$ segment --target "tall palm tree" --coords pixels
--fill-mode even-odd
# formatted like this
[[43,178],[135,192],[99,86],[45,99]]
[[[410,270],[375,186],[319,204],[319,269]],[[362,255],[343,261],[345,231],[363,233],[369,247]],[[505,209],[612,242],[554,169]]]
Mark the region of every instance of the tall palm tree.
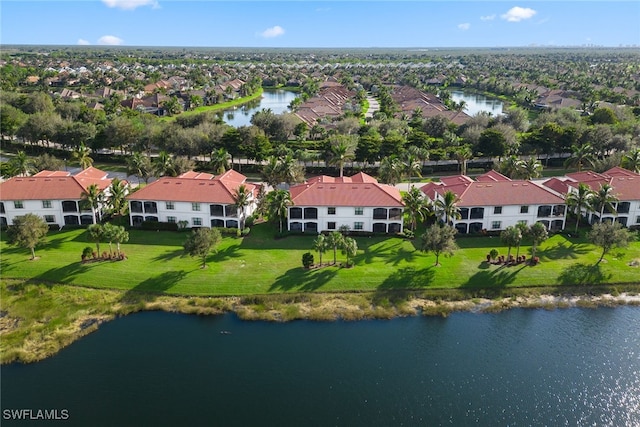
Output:
[[594,211],[599,212],[599,222],[602,222],[603,218],[602,218],[605,210],[615,214],[616,213],[613,204],[617,202],[618,200],[617,196],[613,192],[613,187],[609,184],[605,184],[600,186],[599,190],[595,192],[591,199],[591,204]]
[[416,231],[418,220],[424,221],[431,212],[431,208],[429,203],[419,188],[415,187],[411,187],[409,191],[403,195],[402,199],[405,205],[409,217],[409,221],[412,231]]
[[17,176],[28,176],[33,170],[33,166],[31,161],[27,155],[24,151],[19,151],[9,162],[11,169],[12,175]]
[[127,167],[127,172],[129,175],[133,175],[137,176],[138,180],[138,184],[140,184],[140,180],[141,178],[145,180],[145,183],[148,183],[148,180],[152,171],[152,166],[149,158],[144,154],[140,152],[135,152],[130,156],[126,159]]
[[586,183],[580,183],[578,186],[577,191],[572,191],[567,194],[566,198],[566,202],[568,206],[577,217],[575,228],[575,232],[577,233],[582,211],[589,212],[591,205],[591,199],[595,193]]
[[262,168],[261,172],[264,180],[268,185],[275,189],[276,185],[281,182],[279,163],[277,156],[268,156],[266,163]]
[[527,158],[527,160],[519,162],[519,167],[518,174],[522,179],[529,180],[540,177],[543,167],[540,161],[533,157]]
[[213,151],[210,156],[210,168],[213,170],[214,174],[222,174],[226,171],[230,169],[230,165],[231,155],[224,148],[220,148]]
[[454,149],[452,153],[453,157],[457,160],[462,176],[467,174],[467,161],[473,158],[473,153],[469,145],[465,144],[466,145],[459,146]]
[[278,160],[278,166],[277,168],[278,174],[283,182],[290,184],[298,183],[304,181],[304,176],[305,172],[304,168],[293,155],[292,153],[288,153],[283,157]]
[[635,148],[627,153],[623,156],[621,166],[636,173],[640,173],[640,148]]
[[516,155],[511,155],[506,158],[501,162],[499,166],[500,172],[510,178],[516,178],[520,170],[521,161]]
[[345,162],[354,158],[354,145],[346,140],[342,139],[330,147],[328,162],[330,164],[339,166],[339,176],[343,178],[343,171]]
[[344,237],[342,233],[338,231],[334,231],[327,236],[326,240],[327,246],[333,250],[333,264],[335,265],[337,261],[337,249],[343,245]]
[[93,160],[90,156],[91,150],[82,143],[77,148],[73,150],[72,154],[72,158],[78,162],[80,166],[83,170],[89,168],[93,164]]
[[270,219],[277,219],[279,222],[279,230],[281,234],[283,231],[283,219],[286,218],[288,207],[293,205],[291,198],[290,192],[286,190],[274,190],[267,194],[267,210]]
[[500,237],[503,242],[508,246],[507,262],[510,262],[510,258],[511,248],[514,246],[519,246],[522,239],[522,233],[520,228],[514,226],[510,226],[501,232]]
[[570,156],[566,160],[564,164],[565,169],[572,167],[577,167],[577,171],[581,171],[583,166],[586,165],[593,167],[596,161],[595,154],[595,150],[591,144],[584,144],[579,146],[575,145],[572,146],[572,152]]
[[245,213],[246,208],[251,202],[251,191],[247,188],[245,184],[240,184],[233,194],[233,199],[239,213],[238,229],[244,229]]
[[417,156],[408,151],[406,151],[402,163],[402,174],[408,176],[407,192],[411,187],[411,182],[414,175],[421,177],[422,167],[422,161],[419,160]]
[[380,180],[384,183],[391,185],[397,184],[401,177],[402,173],[402,163],[398,158],[394,157],[386,157],[381,160],[379,170]]
[[113,178],[110,189],[110,194],[108,198],[108,203],[110,207],[112,214],[116,216],[122,216],[126,213],[127,207],[126,196],[128,193],[128,184],[124,181],[117,178]]
[[324,234],[319,234],[316,238],[313,243],[313,248],[318,252],[319,256],[319,265],[322,266],[322,256],[325,251],[326,251],[327,247],[326,243],[325,236]]
[[82,194],[82,198],[88,205],[92,211],[93,221],[94,224],[99,222],[100,220],[98,209],[103,199],[103,194],[97,184],[90,184]]
[[154,163],[154,171],[157,177],[161,177],[166,175],[169,176],[174,176],[175,174],[173,167],[173,162],[171,156],[165,151],[160,151]]
[[451,191],[446,191],[441,198],[438,198],[435,202],[434,207],[437,217],[445,217],[445,223],[450,226],[453,219],[458,219],[461,217],[460,210],[457,205],[459,199],[457,195]]

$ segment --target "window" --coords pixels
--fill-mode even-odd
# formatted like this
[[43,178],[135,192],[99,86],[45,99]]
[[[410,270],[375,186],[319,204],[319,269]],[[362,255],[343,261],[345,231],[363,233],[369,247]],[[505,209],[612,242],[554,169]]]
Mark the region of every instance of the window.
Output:
[[23,201],[14,201],[14,208],[17,209],[22,209],[24,208]]
[[44,218],[47,223],[55,223],[55,216],[53,215],[45,215]]
[[52,204],[50,200],[43,200],[42,203],[42,207],[45,208],[52,208]]
[[195,202],[193,203],[192,204],[192,211],[200,211],[200,203]]
[[520,213],[523,214],[527,214],[529,211],[529,206],[524,205],[520,207]]
[[175,207],[174,202],[171,202],[167,201],[166,204],[166,209],[169,210],[175,210]]
[[192,225],[195,226],[202,226],[202,219],[200,218],[192,218]]
[[501,221],[492,221],[491,228],[494,230],[500,229],[501,227]]
[[363,230],[364,223],[362,222],[354,222],[354,230]]
[[502,206],[497,206],[495,207],[494,208],[494,214],[502,214]]
[[336,208],[334,207],[328,207],[328,215],[335,215],[336,213]]
[[640,225],[640,217],[639,215],[636,219],[636,223],[639,223]]
[[336,228],[336,222],[328,222],[327,225],[327,229],[331,230],[335,230]]
[[356,207],[355,210],[355,215],[363,215],[363,208],[361,207]]
[[170,223],[175,223],[177,222],[177,218],[174,216],[168,216],[167,218],[167,222]]

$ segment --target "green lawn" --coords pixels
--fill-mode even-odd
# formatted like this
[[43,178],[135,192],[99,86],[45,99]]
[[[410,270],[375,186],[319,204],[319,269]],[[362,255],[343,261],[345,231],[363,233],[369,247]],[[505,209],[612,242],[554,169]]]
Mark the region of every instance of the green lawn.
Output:
[[[460,288],[464,289],[495,288],[544,285],[549,286],[608,283],[638,283],[640,269],[627,265],[631,260],[640,259],[640,242],[635,242],[627,249],[614,251],[606,257],[606,261],[595,267],[600,251],[583,239],[553,236],[539,248],[541,264],[534,267],[526,266],[500,267],[483,263],[490,249],[494,247],[506,255],[507,250],[496,237],[470,237],[457,239],[460,248],[452,258],[441,258],[442,267],[433,267],[435,256],[417,251],[415,242],[393,237],[358,237],[358,254],[355,267],[350,269],[331,266],[312,270],[304,270],[301,266],[302,253],[311,251],[313,236],[292,236],[277,240],[273,238],[274,230],[269,224],[253,226],[250,236],[243,238],[225,237],[215,254],[209,256],[207,269],[199,269],[199,260],[183,256],[182,247],[186,233],[130,230],[130,241],[121,247],[128,257],[125,261],[115,262],[79,263],[83,247],[96,245],[88,243],[85,230],[74,230],[50,233],[46,244],[36,249],[37,261],[31,261],[27,250],[8,246],[4,240],[0,241],[2,278],[32,279],[36,282],[75,284],[93,287],[193,295],[241,295],[309,291],[329,292],[374,290]],[[323,254],[323,263],[332,262],[332,251]],[[523,246],[520,253],[530,254],[530,246]],[[101,244],[101,251],[108,250],[108,244]],[[338,261],[344,261],[344,256],[338,252]],[[319,255],[314,252],[316,263]]]

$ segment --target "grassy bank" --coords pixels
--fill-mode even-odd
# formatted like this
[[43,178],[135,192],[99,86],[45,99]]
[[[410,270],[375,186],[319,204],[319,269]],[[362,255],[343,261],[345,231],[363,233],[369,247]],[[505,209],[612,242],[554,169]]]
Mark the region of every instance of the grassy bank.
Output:
[[[418,242],[389,236],[356,237],[359,249],[354,268],[341,268],[344,256],[337,252],[338,265],[333,265],[333,251],[323,254],[323,267],[306,270],[301,267],[301,255],[311,249],[314,236],[291,236],[275,240],[273,226],[259,223],[245,238],[225,237],[215,253],[207,257],[208,268],[200,269],[199,260],[183,256],[182,246],[187,233],[130,230],[130,241],[122,246],[128,260],[80,263],[83,247],[94,247],[83,229],[52,232],[43,246],[37,248],[38,260],[32,261],[28,250],[8,246],[4,238],[0,242],[2,279],[0,301],[0,347],[3,363],[18,360],[27,362],[39,360],[50,355],[114,317],[142,310],[161,310],[205,314],[233,311],[241,318],[279,321],[301,319],[314,320],[384,318],[421,313],[443,315],[455,310],[495,311],[514,306],[544,308],[578,305],[586,306],[640,302],[639,268],[640,242],[635,242],[625,250],[615,250],[597,265],[600,251],[583,238],[554,235],[537,250],[542,263],[535,266],[524,264],[508,267],[487,264],[486,255],[493,247],[506,256],[507,250],[496,237],[464,237],[457,240],[460,248],[453,257],[441,259],[442,267],[433,266],[435,257],[415,249]],[[531,247],[523,245],[519,253],[529,255]],[[546,295],[581,297],[550,298]],[[611,294],[611,298],[601,299],[600,294]],[[100,251],[108,250],[108,245],[103,243]]]
[[177,117],[182,116],[186,116],[195,115],[207,112],[214,112],[223,111],[235,107],[242,105],[253,100],[258,99],[262,96],[264,89],[260,87],[255,93],[249,96],[235,99],[233,100],[217,104],[205,106],[201,106],[189,111],[182,112],[181,114],[174,116],[166,116],[159,119],[162,121],[173,121]]

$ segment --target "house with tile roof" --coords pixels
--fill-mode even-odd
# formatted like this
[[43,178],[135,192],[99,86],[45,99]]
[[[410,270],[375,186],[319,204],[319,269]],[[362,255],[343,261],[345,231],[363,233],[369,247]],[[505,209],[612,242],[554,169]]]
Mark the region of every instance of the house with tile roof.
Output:
[[[237,228],[241,227],[240,220],[252,214],[256,208],[256,199],[259,187],[246,181],[246,177],[235,170],[230,170],[219,176],[191,171],[185,173],[177,177],[163,177],[131,194],[127,198],[129,205],[130,225],[135,227],[141,225],[143,221],[175,223],[186,221],[189,227],[216,227]],[[250,204],[241,212],[235,204],[234,196],[241,185],[245,185],[250,194]]]
[[385,233],[400,233],[403,229],[403,212],[404,206],[399,190],[395,187],[380,183],[374,178],[364,173],[359,173],[350,177],[341,177],[319,176],[312,178],[301,184],[293,186],[289,189],[293,203],[288,209],[288,221],[287,226],[289,231],[300,231],[314,233],[339,230],[342,226],[347,226],[349,230]]
[[[108,173],[93,167],[89,167],[74,175],[65,171],[42,171],[32,176],[24,177],[14,177],[0,184],[0,223],[3,227],[12,224],[14,217],[31,213],[43,217],[49,225],[56,225],[60,227],[78,225],[88,225],[95,222],[91,210],[82,203],[83,194],[91,184],[95,184],[107,197],[112,180],[107,178]],[[100,211],[104,206],[99,206]]]
[[500,231],[520,223],[530,225],[537,222],[541,222],[550,230],[564,230],[566,219],[566,208],[564,198],[554,191],[536,182],[527,180],[512,180],[494,171],[485,174],[478,176],[475,180],[463,175],[443,178],[438,182],[432,182],[421,187],[421,191],[432,201],[442,199],[447,191],[453,192],[459,200],[457,204],[460,211],[460,219],[454,219],[453,224],[460,234],[488,231]]
[[[597,192],[603,185],[608,184],[613,187],[613,193],[619,201],[613,204],[614,212],[605,211],[602,217],[602,221],[616,221],[625,226],[630,226],[640,227],[640,175],[626,169],[615,167],[602,173],[590,171],[584,171],[567,174],[563,179],[555,179],[563,183],[545,181],[544,185],[548,186],[552,185],[557,186],[558,189],[562,189],[561,185],[566,185],[565,195],[571,191],[576,191],[580,183],[588,185],[590,189]],[[599,212],[583,212],[591,224],[600,222]]]

